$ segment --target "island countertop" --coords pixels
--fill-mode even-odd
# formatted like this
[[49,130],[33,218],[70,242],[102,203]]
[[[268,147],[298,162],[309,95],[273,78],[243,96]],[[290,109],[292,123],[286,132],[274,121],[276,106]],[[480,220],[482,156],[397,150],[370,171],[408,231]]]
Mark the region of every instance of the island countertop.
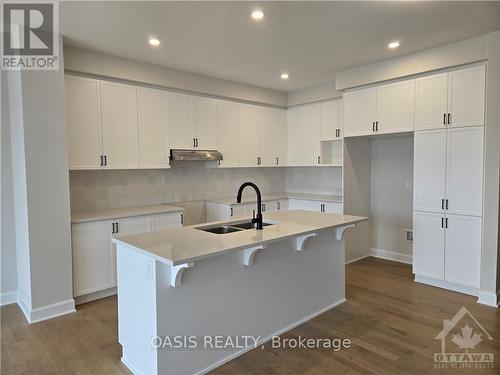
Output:
[[264,222],[274,223],[259,231],[255,229],[243,230],[226,234],[215,234],[195,228],[211,227],[220,224],[236,224],[250,220],[242,218],[235,220],[209,223],[126,236],[120,236],[112,240],[117,244],[121,244],[134,249],[168,265],[175,266],[181,264],[219,255],[226,252],[248,248],[329,229],[342,227],[368,220],[368,218],[348,215],[321,213],[299,210],[268,212],[264,217]]

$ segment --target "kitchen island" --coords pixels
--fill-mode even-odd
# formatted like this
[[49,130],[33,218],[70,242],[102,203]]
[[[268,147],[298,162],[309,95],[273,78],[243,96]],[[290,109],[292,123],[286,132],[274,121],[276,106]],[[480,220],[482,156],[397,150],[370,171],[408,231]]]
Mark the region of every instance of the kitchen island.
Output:
[[[119,341],[123,349],[122,360],[134,374],[181,374],[204,373],[267,341],[274,335],[278,335],[340,304],[345,302],[345,251],[342,236],[344,231],[367,219],[362,217],[295,210],[266,213],[263,230],[245,229],[250,224],[248,219],[199,225],[115,238],[117,257]],[[233,346],[213,345],[218,340],[226,343],[229,338]],[[179,340],[179,346],[174,346],[174,340]]]

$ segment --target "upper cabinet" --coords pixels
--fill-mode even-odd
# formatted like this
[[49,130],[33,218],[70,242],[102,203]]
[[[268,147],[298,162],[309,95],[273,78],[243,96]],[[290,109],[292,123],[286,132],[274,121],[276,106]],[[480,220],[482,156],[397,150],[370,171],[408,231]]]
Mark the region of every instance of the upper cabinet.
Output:
[[336,140],[342,139],[343,135],[343,108],[341,99],[337,99],[335,100],[331,100],[320,103],[320,135],[321,141],[325,141]]
[[195,148],[194,121],[193,96],[185,94],[175,93],[169,93],[169,100],[171,131],[171,148],[178,149],[190,149]]
[[238,150],[239,161],[238,165],[244,167],[251,167],[260,165],[259,161],[261,160],[257,155],[258,132],[257,125],[257,113],[258,115],[257,107],[252,105],[236,103],[238,122],[235,124],[238,128],[238,138],[232,140],[234,141]]
[[281,109],[274,109],[275,116],[274,141],[275,165],[279,166],[283,166],[287,165],[287,159],[286,161],[287,151],[287,122],[286,111]]
[[168,126],[168,95],[165,91],[139,87],[137,90],[138,106],[139,140],[140,162],[141,168],[165,168],[169,167],[169,154],[170,144]]
[[220,166],[227,167],[237,167],[239,163],[238,144],[238,108],[236,103],[220,101],[217,104],[216,138],[217,149],[223,156],[223,160],[220,161]]
[[416,81],[416,96],[415,129],[420,130],[443,128],[450,126],[455,127],[484,125],[485,89],[485,65],[468,68],[419,78]]
[[101,168],[102,162],[102,139],[101,116],[100,89],[98,80],[73,76],[65,76],[65,90],[66,116],[68,143],[68,157],[70,169],[96,169]]
[[277,125],[276,110],[272,108],[260,107],[257,111],[257,124],[258,146],[257,154],[258,160],[258,165],[263,166],[271,166],[276,165],[275,136],[278,134],[275,129]]
[[346,137],[370,135],[414,131],[414,112],[415,80],[408,80],[399,82],[347,92],[345,95],[345,110],[344,131]]
[[137,105],[137,88],[133,86],[110,82],[101,81],[101,90],[102,140],[104,159],[104,166],[117,169],[131,169],[139,167],[139,153]]
[[321,164],[320,155],[320,146],[321,120],[320,103],[315,103],[292,108],[287,111],[287,165],[294,166],[312,166]]
[[194,135],[196,148],[207,150],[212,150],[216,149],[216,135],[217,101],[214,99],[202,97],[194,97]]

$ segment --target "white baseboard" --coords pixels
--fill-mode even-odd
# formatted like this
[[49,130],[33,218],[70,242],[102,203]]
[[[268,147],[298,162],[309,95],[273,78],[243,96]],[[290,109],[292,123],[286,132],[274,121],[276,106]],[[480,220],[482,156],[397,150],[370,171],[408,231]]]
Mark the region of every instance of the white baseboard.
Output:
[[500,292],[496,293],[496,294],[492,292],[487,292],[479,291],[478,296],[478,300],[477,302],[484,305],[495,307],[499,307],[500,305]]
[[117,294],[117,289],[115,286],[114,288],[110,288],[105,290],[100,291],[84,295],[75,297],[75,304],[77,305],[89,302],[103,298],[104,298]]
[[278,331],[273,334],[266,337],[260,340],[255,347],[251,346],[234,353],[223,359],[203,369],[196,374],[200,375],[205,374],[226,363],[236,358],[257,347],[262,345],[271,340],[274,336],[278,336],[318,316],[346,302],[345,297],[335,303],[320,310],[296,322],[285,328]]
[[479,292],[477,288],[470,287],[443,280],[436,279],[431,277],[419,275],[415,275],[415,281],[418,282],[429,285],[454,291],[457,292],[475,296],[478,296]]
[[370,254],[367,254],[362,256],[346,261],[345,265],[350,264],[356,262],[371,256]]
[[4,292],[0,294],[0,306],[2,306],[12,304],[17,302],[17,291],[12,291],[8,292]]
[[17,302],[29,324],[35,323],[67,314],[75,312],[75,304],[73,299],[69,299],[65,301],[60,302],[32,309],[29,309],[25,302],[20,298],[18,298]]
[[383,259],[399,262],[407,264],[412,264],[412,256],[410,255],[405,254],[381,249],[371,248],[370,250],[370,254],[371,256]]

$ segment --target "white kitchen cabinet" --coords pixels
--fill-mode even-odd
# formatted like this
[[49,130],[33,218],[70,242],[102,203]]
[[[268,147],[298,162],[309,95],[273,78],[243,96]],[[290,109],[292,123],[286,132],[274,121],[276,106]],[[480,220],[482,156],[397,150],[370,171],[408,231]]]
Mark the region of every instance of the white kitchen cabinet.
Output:
[[318,212],[335,213],[342,214],[343,212],[342,203],[315,200],[299,199],[294,198],[289,200],[289,210],[302,210]]
[[169,152],[170,146],[169,137],[168,114],[168,94],[164,91],[140,87],[137,89],[138,103],[139,143],[140,157],[140,168],[169,168]]
[[183,222],[183,213],[179,212],[175,212],[171,213],[167,213],[161,214],[151,215],[149,219],[149,231],[157,231],[165,229],[178,227],[182,226]]
[[300,150],[302,146],[301,142],[302,130],[302,111],[300,107],[295,107],[287,110],[287,143],[286,147],[287,157],[287,165],[292,166],[301,166]]
[[193,96],[192,95],[177,93],[169,93],[169,100],[171,131],[171,148],[176,149],[191,149],[195,147],[194,126]]
[[107,289],[115,286],[114,259],[112,241],[112,220],[98,221],[72,224],[73,293],[75,297]]
[[68,160],[70,169],[101,169],[102,141],[101,114],[100,92],[99,81],[94,79],[65,75],[65,97],[68,146]]
[[445,264],[445,235],[444,222],[445,218],[442,214],[427,212],[413,212],[413,233],[414,237],[413,248],[413,272],[417,275],[429,277],[440,280],[444,280]]
[[320,158],[320,103],[314,103],[293,108],[287,111],[287,163],[291,166],[316,166],[321,163]]
[[276,110],[272,108],[262,107],[257,108],[257,137],[258,135],[257,149],[258,165],[266,167],[276,165],[275,139],[276,131]]
[[286,111],[279,109],[275,109],[275,126],[274,128],[275,132],[274,137],[275,165],[279,166],[283,166],[287,165],[287,159],[286,161],[287,153],[287,124]]
[[457,215],[447,215],[446,219],[445,240],[445,280],[451,282],[479,289],[480,277],[481,233],[481,218],[477,217]]
[[275,205],[276,211],[288,210],[289,208],[289,199],[281,199],[276,201],[275,200]]
[[483,136],[484,128],[480,126],[477,127],[451,128],[447,130],[447,147],[446,200],[447,212],[453,214],[482,216],[482,208],[483,172]]
[[335,100],[331,100],[320,103],[320,137],[321,141],[326,141],[342,139],[343,128],[342,123],[342,106],[343,108],[342,100],[337,99]]
[[325,206],[324,212],[328,213],[343,214],[343,207],[342,203],[330,202],[325,202]]
[[446,183],[446,148],[447,136],[446,129],[440,130],[431,130],[416,132],[414,136],[414,192],[413,209],[418,211],[439,212],[443,212],[445,207]]
[[469,68],[451,71],[449,74],[448,85],[448,105],[450,116],[449,124],[453,127],[484,125],[485,101],[485,71],[486,69],[484,65]]
[[257,107],[252,105],[242,104],[236,104],[238,112],[238,138],[232,141],[237,143],[239,163],[239,166],[246,167],[253,167],[259,165],[257,151],[258,130],[257,127]]
[[344,136],[346,137],[370,135],[374,133],[374,125],[377,115],[377,90],[375,86],[367,88],[346,92],[344,96],[344,109]]
[[115,247],[112,242],[112,237],[136,234],[181,226],[181,212],[175,212],[151,215],[137,216],[116,219],[77,223],[72,224],[73,291],[75,297],[81,296],[116,287],[116,258]]
[[416,79],[416,91],[415,126],[415,130],[438,129],[445,128],[447,119],[448,96],[448,73],[441,73],[428,76],[422,77]]
[[459,127],[484,125],[485,99],[485,75],[486,69],[484,65],[479,65],[468,68],[417,78],[416,83],[416,91],[415,130],[436,129],[448,127]]
[[414,131],[414,121],[415,109],[414,105],[415,99],[415,80],[407,80],[399,82],[382,85],[377,87],[377,96],[376,101],[377,113],[375,129],[377,134],[385,134]]
[[194,135],[196,148],[204,150],[212,150],[216,149],[216,125],[217,101],[214,99],[202,97],[194,97]]
[[105,158],[104,163],[106,168],[123,169],[131,169],[139,167],[139,141],[137,111],[137,88],[134,86],[110,82],[101,81],[102,130],[103,153]]
[[238,120],[238,109],[237,104],[223,101],[219,101],[217,104],[217,115],[216,132],[217,150],[223,155],[223,159],[220,163],[220,166],[225,167],[237,167],[239,164],[239,154],[238,135],[239,131]]

